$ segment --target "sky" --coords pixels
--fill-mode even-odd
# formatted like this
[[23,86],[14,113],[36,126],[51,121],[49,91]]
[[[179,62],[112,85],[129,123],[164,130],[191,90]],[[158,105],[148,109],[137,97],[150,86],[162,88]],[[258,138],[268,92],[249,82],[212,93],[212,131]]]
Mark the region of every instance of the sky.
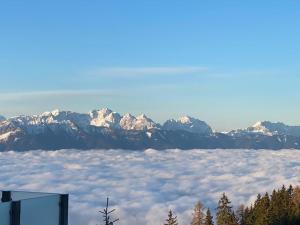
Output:
[[36,114],[54,109],[71,110],[82,112],[105,107],[121,113],[130,112],[135,115],[143,113],[161,123],[170,118],[175,118],[186,114],[206,121],[216,130],[227,130],[249,126],[259,120],[281,121],[290,124],[300,124],[300,104],[299,77],[300,39],[300,1],[199,1],[159,0],[93,1],[30,1],[14,1],[0,2],[0,114],[8,117],[23,114]]

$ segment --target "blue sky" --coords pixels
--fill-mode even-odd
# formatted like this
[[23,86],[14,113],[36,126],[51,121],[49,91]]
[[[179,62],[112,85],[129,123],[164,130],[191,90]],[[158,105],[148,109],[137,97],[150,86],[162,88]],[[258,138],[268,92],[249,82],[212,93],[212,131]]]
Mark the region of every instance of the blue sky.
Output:
[[130,112],[134,114],[145,113],[156,121],[161,122],[168,118],[188,114],[206,121],[215,129],[222,130],[247,126],[259,120],[283,121],[289,124],[300,124],[299,60],[300,56],[300,1],[197,1],[156,0],[96,1],[79,1],[8,1],[0,3],[0,114],[11,116],[22,114],[34,114],[58,108],[83,112],[97,108],[108,107],[121,113]]

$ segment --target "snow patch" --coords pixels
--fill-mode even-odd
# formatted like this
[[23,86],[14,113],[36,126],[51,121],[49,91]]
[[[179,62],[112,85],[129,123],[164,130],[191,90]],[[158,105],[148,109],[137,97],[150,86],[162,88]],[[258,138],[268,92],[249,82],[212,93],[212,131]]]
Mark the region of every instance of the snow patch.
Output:
[[183,130],[194,133],[205,134],[207,135],[212,134],[213,131],[212,130],[210,126],[205,123],[205,122],[198,119],[193,118],[188,116],[184,116],[182,117],[181,117],[177,120],[172,119],[168,120],[164,123],[163,128],[167,130]]
[[0,141],[7,141],[9,137],[15,133],[16,132],[11,132],[13,131],[9,132],[8,132],[0,135]]
[[150,132],[146,132],[147,135],[149,139],[150,138],[152,137],[152,133]]

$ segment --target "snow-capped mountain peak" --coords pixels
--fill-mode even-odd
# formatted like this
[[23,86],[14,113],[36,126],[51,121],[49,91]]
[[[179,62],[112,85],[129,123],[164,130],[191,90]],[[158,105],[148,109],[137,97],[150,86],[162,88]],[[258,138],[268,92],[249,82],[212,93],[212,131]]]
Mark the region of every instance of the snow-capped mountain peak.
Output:
[[166,121],[163,126],[153,121],[144,114],[135,117],[128,113],[123,116],[107,108],[98,110],[94,110],[89,113],[78,113],[70,111],[55,110],[32,116],[20,116],[4,119],[0,123],[0,151],[15,149],[19,150],[40,149],[87,148],[124,148],[129,149],[157,148],[161,149],[170,148],[250,148],[259,149],[259,148],[270,149],[293,148],[299,149],[300,137],[300,126],[290,126],[279,122],[273,123],[268,121],[258,122],[251,126],[245,129],[240,129],[225,133],[213,133],[211,127],[201,120],[188,116],[183,116],[177,119],[171,119]]
[[261,121],[254,124],[254,125],[246,129],[251,132],[256,132],[271,136],[272,135],[283,135],[300,136],[300,126],[290,126],[285,124],[281,122],[275,122],[265,121],[261,122]]
[[168,120],[164,123],[163,128],[167,130],[183,130],[188,131],[193,133],[206,134],[210,134],[213,132],[212,131],[211,127],[207,125],[204,121],[199,120],[189,116],[183,116],[176,120],[172,119]]
[[132,115],[129,113],[127,113],[121,118],[120,123],[121,128],[125,129],[126,130],[130,130],[134,129],[134,125],[136,122],[136,118]]
[[186,115],[181,117],[177,120],[181,123],[184,124],[190,124],[198,120],[189,116]]
[[138,119],[148,119],[148,118],[145,114],[141,114],[136,117]]
[[90,124],[94,126],[112,128],[120,128],[119,125],[121,118],[120,114],[117,113],[107,108],[104,108],[100,110],[93,110],[90,114],[91,120]]
[[123,118],[131,118],[131,119],[135,118],[132,114],[128,113],[127,113],[123,115]]
[[61,111],[58,109],[56,109],[52,111],[51,110],[51,114],[54,116],[58,116],[59,115]]
[[233,136],[238,136],[252,134],[258,134],[267,136],[282,135],[286,135],[291,136],[300,137],[300,126],[290,126],[280,122],[260,121],[258,122],[257,122],[253,125],[245,129],[242,129],[234,130],[228,133],[229,134]]
[[128,130],[147,130],[157,128],[161,127],[152,120],[146,116],[147,115],[142,114],[136,117],[132,116],[132,115],[128,113],[124,115],[120,121],[120,125],[123,129]]
[[37,115],[37,116],[44,117],[49,117],[53,116],[54,117],[58,116],[61,112],[65,112],[58,109],[53,109],[55,110],[43,112],[41,115]]
[[157,128],[159,128],[159,125],[154,122],[154,121],[149,118],[144,114],[139,115],[136,119],[136,126],[135,124],[136,129],[141,130],[147,130]]
[[256,132],[271,136],[272,134],[272,133],[268,128],[268,126],[265,126],[271,122],[264,121],[266,122],[259,121],[255,123],[255,124],[248,128],[249,131]]

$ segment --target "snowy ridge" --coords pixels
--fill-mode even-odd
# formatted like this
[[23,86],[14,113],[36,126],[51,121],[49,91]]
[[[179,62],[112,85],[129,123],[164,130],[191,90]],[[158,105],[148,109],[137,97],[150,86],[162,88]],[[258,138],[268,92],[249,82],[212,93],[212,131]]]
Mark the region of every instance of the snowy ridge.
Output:
[[262,122],[258,122],[248,129],[249,131],[258,132],[259,132],[266,135],[286,135],[299,136],[300,134],[300,126],[293,126],[285,125],[284,123],[278,122],[273,123],[269,121],[264,121]]
[[10,131],[12,132],[8,132],[0,135],[0,141],[3,141],[1,140],[5,141],[13,134],[16,132]]
[[109,149],[113,148],[122,149],[146,149],[150,148],[159,149],[175,148],[184,149],[192,149],[196,148],[211,149],[221,148],[228,149],[232,148],[253,149],[276,149],[291,148],[300,149],[300,126],[289,126],[282,123],[263,122],[259,122],[250,127],[225,133],[214,132],[210,126],[205,122],[201,120],[187,116],[183,116],[176,120],[174,119],[167,120],[162,126],[143,114],[136,116],[129,114],[122,115],[107,108],[98,110],[94,110],[89,113],[80,113],[69,111],[54,110],[49,112],[45,112],[39,115],[27,116],[18,116],[0,121],[0,151],[9,150],[19,150],[42,149],[53,150],[74,148],[77,149],[87,149],[98,148]]
[[119,124],[121,119],[121,115],[107,108],[103,108],[105,109],[97,110],[93,110],[90,114],[91,119],[90,124],[91,125],[99,127],[116,128],[121,128]]
[[245,129],[240,129],[229,132],[229,134],[234,135],[239,135],[254,134],[270,136],[281,135],[287,135],[291,136],[300,137],[300,126],[290,126],[285,124],[281,122],[260,121],[258,122],[257,122],[253,125]]
[[145,115],[143,113],[135,118],[133,118],[131,117],[132,120],[127,120],[127,122],[126,126],[122,127],[123,129],[132,130],[142,130],[159,129],[160,127],[160,125],[156,123]]
[[109,109],[105,108],[101,110],[95,110],[90,113],[91,121],[90,125],[96,126],[99,127],[105,127],[114,129],[135,130],[142,130],[159,129],[160,125],[156,123],[145,115],[143,114],[136,117],[128,113],[123,116],[122,116],[118,113],[114,112]]
[[168,120],[164,123],[163,128],[167,130],[183,130],[195,133],[204,134],[208,134],[206,135],[212,134],[212,130],[210,126],[205,123],[205,122],[198,119],[193,118],[188,116],[184,116],[182,117],[181,117],[177,120],[172,119]]
[[[105,109],[91,111],[89,114],[85,114],[68,111],[61,111],[57,109],[50,112],[45,112],[39,115],[27,116],[22,116],[14,117],[7,119],[7,125],[9,124],[17,126],[21,126],[24,128],[32,126],[39,126],[43,127],[47,125],[54,124],[58,125],[61,124],[69,125],[73,129],[78,129],[75,127],[84,128],[89,126],[102,127],[114,129],[137,130],[146,130],[158,128],[161,126],[156,123],[145,115],[143,114],[139,116],[135,117],[129,114],[122,116],[118,113],[114,112],[107,108],[103,108]],[[2,121],[5,121],[4,116]]]

